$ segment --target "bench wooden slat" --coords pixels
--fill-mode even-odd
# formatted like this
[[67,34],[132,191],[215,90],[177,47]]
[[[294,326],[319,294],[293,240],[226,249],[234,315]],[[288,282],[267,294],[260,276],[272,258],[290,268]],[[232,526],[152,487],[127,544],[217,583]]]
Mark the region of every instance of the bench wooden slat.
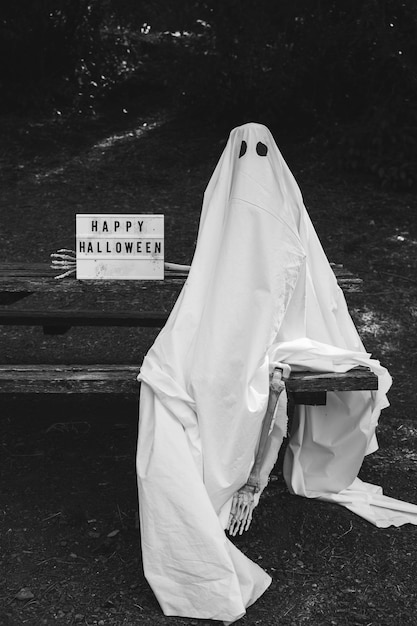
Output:
[[127,394],[138,393],[138,384],[136,380],[139,370],[139,366],[125,365],[41,365],[0,365],[0,393],[99,393],[116,393]]
[[[122,294],[136,293],[143,290],[162,293],[176,288],[178,292],[187,277],[183,272],[172,270],[165,270],[165,281],[115,280],[76,280],[73,274],[64,279],[54,279],[57,274],[57,269],[51,269],[48,263],[30,263],[0,263],[0,292],[6,292],[49,293],[49,292],[70,294],[94,290],[101,291],[108,293]],[[341,287],[345,293],[358,292],[362,290],[363,281],[344,268],[342,265],[332,264],[332,268]]]
[[[138,384],[136,380],[140,367],[135,365],[56,365],[43,364],[37,365],[9,365],[0,365],[0,393],[107,393],[138,394]],[[343,374],[304,372],[293,372],[290,378],[286,383],[287,391],[297,393],[378,389],[378,379],[368,368],[359,367]]]
[[120,312],[96,310],[54,310],[50,311],[41,310],[35,311],[27,310],[9,309],[7,310],[0,310],[0,325],[39,325],[49,327],[64,327],[69,328],[73,326],[112,326],[135,327],[160,327],[164,325],[168,317],[168,313],[161,311],[136,311],[130,312],[120,311]]
[[360,366],[350,370],[345,373],[325,372],[327,373],[307,372],[292,372],[290,377],[286,384],[288,391],[300,393],[306,393],[326,391],[378,390],[378,377],[367,368]]

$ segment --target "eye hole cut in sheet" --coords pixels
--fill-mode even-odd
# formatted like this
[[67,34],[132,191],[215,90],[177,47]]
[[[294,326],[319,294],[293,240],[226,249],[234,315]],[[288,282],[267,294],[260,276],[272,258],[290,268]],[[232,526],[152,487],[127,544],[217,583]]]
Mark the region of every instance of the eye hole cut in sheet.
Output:
[[[260,156],[267,156],[268,152],[268,146],[261,142],[256,143],[256,153]],[[248,146],[246,141],[242,140],[240,147],[239,154],[239,158],[240,158],[246,154]]]

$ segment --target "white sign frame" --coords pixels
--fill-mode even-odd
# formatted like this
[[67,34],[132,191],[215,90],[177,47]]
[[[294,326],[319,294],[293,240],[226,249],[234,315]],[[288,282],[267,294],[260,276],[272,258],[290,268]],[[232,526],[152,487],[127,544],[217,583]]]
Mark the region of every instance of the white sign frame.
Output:
[[141,280],[164,280],[164,214],[127,214],[123,213],[111,214],[76,214],[76,278],[82,280],[86,279]]

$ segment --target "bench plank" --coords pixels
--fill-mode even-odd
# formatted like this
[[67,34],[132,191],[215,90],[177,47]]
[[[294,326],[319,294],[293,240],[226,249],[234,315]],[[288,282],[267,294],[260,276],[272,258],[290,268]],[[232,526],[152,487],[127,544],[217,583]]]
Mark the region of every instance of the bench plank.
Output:
[[[135,365],[9,365],[0,365],[0,393],[105,393],[138,394],[138,384],[136,380],[140,367]],[[299,372],[293,372],[286,385],[288,392],[295,393],[359,390],[378,389],[378,379],[368,368],[360,367],[343,374],[329,373]]]
[[120,311],[120,312],[97,310],[54,310],[50,311],[40,310],[34,311],[28,310],[9,309],[5,310],[0,310],[0,325],[31,325],[35,326],[40,325],[46,327],[62,327],[69,328],[73,326],[111,326],[134,327],[161,327],[166,323],[169,313],[161,311],[136,311],[130,312]]
[[[175,289],[178,293],[187,276],[182,272],[175,270],[165,270],[165,281],[117,280],[76,280],[74,273],[64,279],[55,279],[58,270],[52,268],[46,263],[22,263],[0,263],[0,292],[13,293],[50,293],[73,294],[87,292],[94,290],[103,292],[105,289],[106,294],[132,294],[144,291],[159,292],[163,293]],[[345,293],[356,293],[362,291],[363,280],[353,275],[340,264],[331,264],[333,270],[340,286]]]
[[365,367],[359,366],[345,373],[338,373],[332,372],[328,373],[306,372],[292,372],[290,377],[286,384],[288,391],[300,393],[306,393],[336,390],[339,391],[362,390],[378,390],[378,377]]

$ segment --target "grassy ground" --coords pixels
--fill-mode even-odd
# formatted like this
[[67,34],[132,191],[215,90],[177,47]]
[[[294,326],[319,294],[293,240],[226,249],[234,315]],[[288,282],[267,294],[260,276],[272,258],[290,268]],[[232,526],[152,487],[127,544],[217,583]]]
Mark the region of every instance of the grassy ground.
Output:
[[[203,624],[208,622],[164,617],[141,573],[134,464],[137,404],[123,398],[9,397],[1,398],[0,427],[2,431],[0,517],[0,625],[74,624],[120,626],[160,624]],[[163,212],[166,217],[166,259],[178,262],[190,262],[197,230],[202,193],[227,137],[222,131],[176,119],[163,112],[101,119],[94,123],[69,124],[0,119],[1,140],[0,260],[46,260],[58,247],[72,247],[75,212]],[[294,146],[287,141],[282,150],[303,190],[305,201],[330,259],[346,266],[364,279],[364,293],[349,297],[350,308],[367,347],[389,368],[394,377],[390,408],[385,411],[379,430],[380,450],[365,461],[360,477],[382,485],[387,494],[417,503],[417,427],[414,389],[417,370],[417,217],[415,196],[378,190],[368,181],[340,176],[314,143]],[[297,498],[287,494],[278,465],[249,533],[237,540],[240,548],[274,577],[270,590],[250,609],[241,624],[410,626],[415,624],[417,567],[416,530],[412,526],[379,530],[337,506]],[[155,336],[152,330],[74,329],[64,337],[45,337],[38,328],[0,330],[3,362],[139,362]],[[31,590],[25,600],[15,598],[22,587]]]

